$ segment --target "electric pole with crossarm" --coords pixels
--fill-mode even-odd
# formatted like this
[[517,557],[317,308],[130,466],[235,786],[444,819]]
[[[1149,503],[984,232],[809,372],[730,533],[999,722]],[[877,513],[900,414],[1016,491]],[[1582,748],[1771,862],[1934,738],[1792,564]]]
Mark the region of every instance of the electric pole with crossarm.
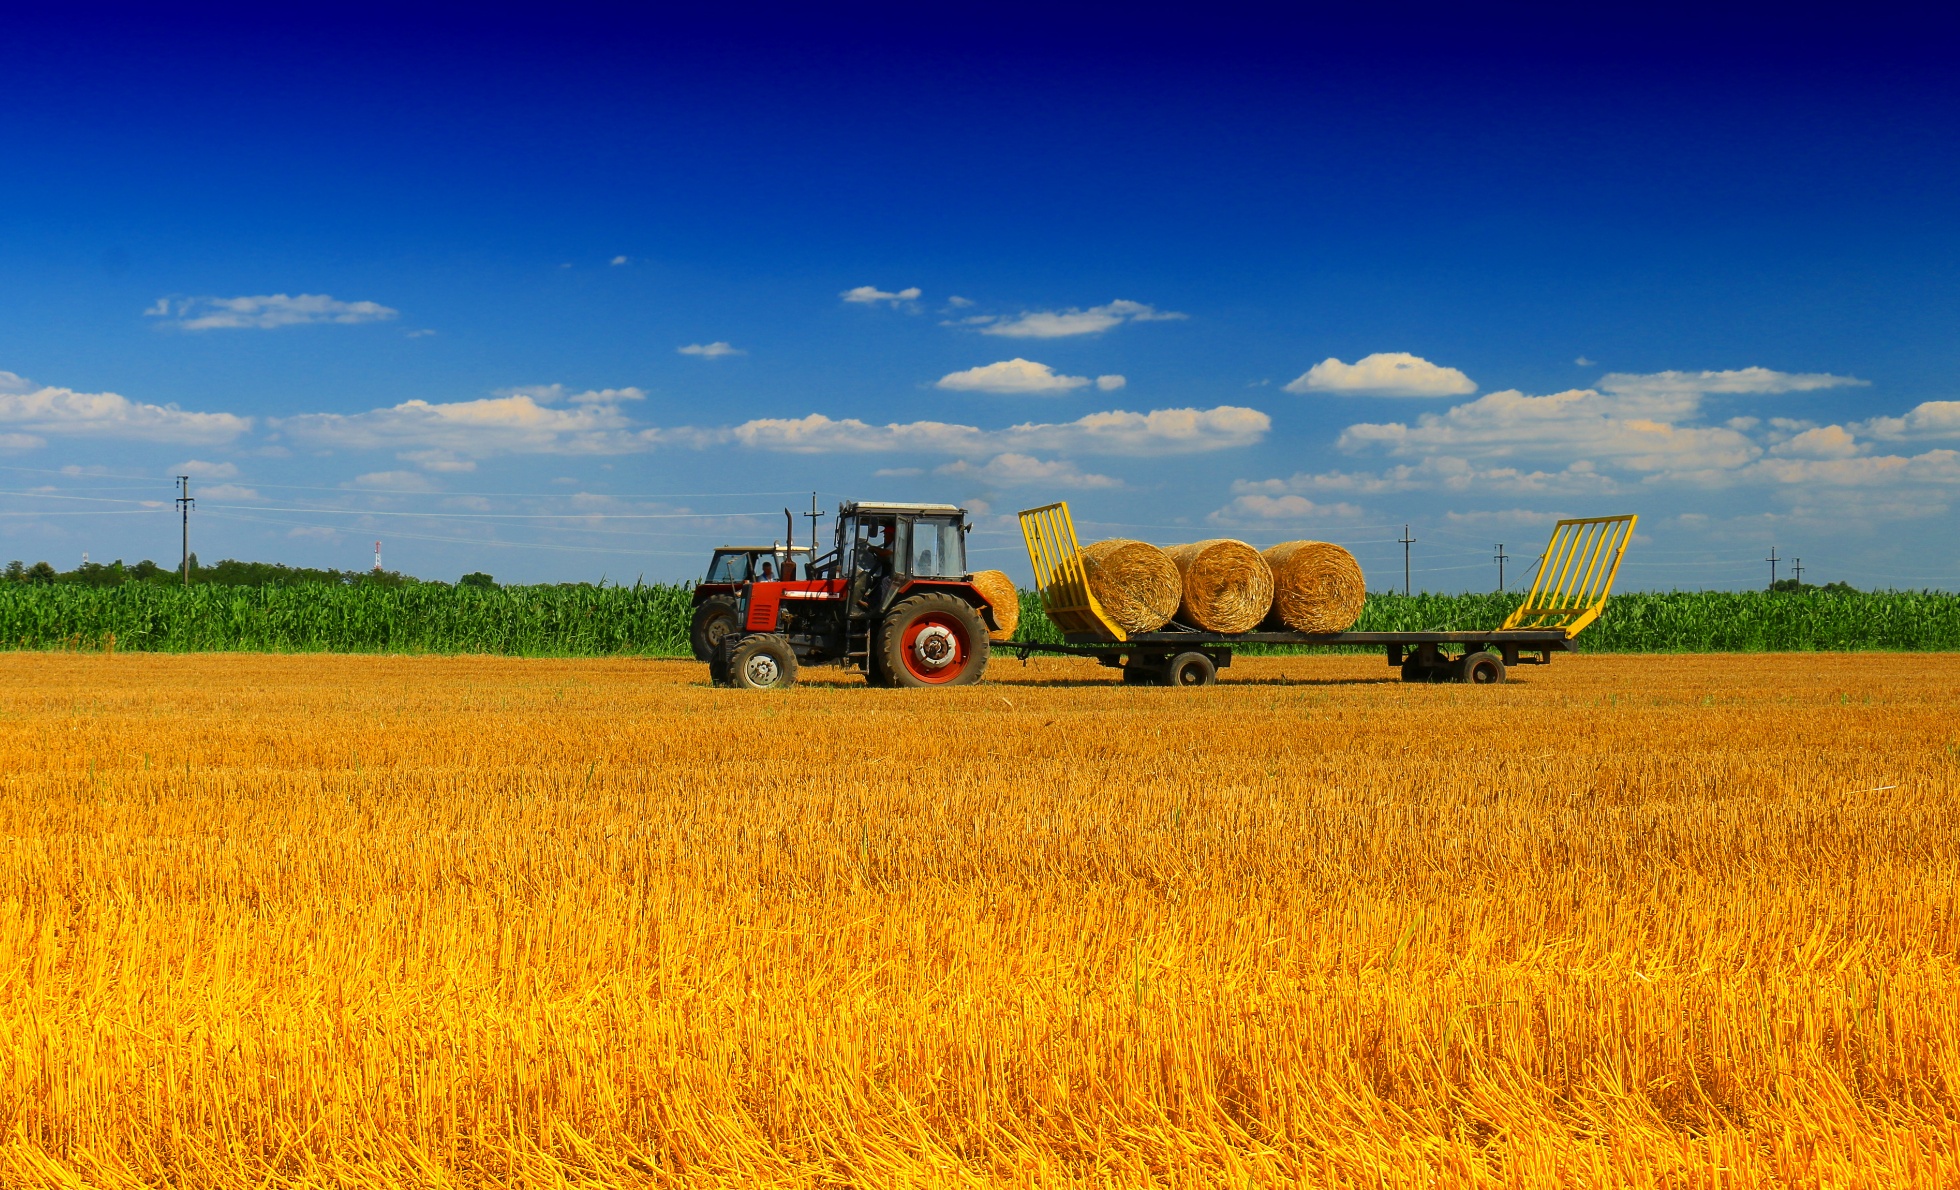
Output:
[[194,499],[190,496],[189,489],[190,476],[180,474],[177,478],[180,489],[180,495],[175,501],[182,515],[182,573],[184,586],[188,587],[190,583],[188,539],[188,514],[194,504]]

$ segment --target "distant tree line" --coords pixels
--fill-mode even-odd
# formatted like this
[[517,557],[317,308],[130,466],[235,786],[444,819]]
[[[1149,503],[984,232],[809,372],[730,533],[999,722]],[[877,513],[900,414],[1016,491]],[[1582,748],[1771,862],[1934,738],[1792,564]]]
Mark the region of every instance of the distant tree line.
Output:
[[[398,587],[424,584],[429,581],[391,570],[346,570],[320,569],[226,559],[210,566],[201,565],[195,552],[189,556],[189,584],[237,587],[362,586]],[[29,565],[18,559],[9,562],[0,578],[15,583],[96,587],[118,587],[130,582],[163,586],[184,586],[184,572],[175,567],[163,567],[148,558],[129,566],[119,559],[109,563],[85,562],[71,571],[61,572],[45,560]],[[461,577],[456,585],[479,589],[499,589],[492,575],[474,571]],[[557,584],[563,586],[582,586],[591,584]],[[438,581],[431,585],[448,586]]]

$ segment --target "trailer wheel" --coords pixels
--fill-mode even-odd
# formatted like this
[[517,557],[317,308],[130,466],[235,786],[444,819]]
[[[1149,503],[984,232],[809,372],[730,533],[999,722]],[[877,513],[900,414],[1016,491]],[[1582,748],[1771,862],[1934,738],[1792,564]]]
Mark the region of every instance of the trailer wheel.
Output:
[[971,684],[980,680],[989,658],[990,643],[983,620],[965,600],[938,591],[906,598],[894,607],[881,626],[877,645],[878,663],[890,684],[901,688]]
[[1163,683],[1171,687],[1210,686],[1216,684],[1216,666],[1207,654],[1195,652],[1187,652],[1175,656],[1169,663],[1164,672]]
[[739,629],[738,611],[734,601],[725,597],[711,596],[703,601],[695,610],[692,617],[689,634],[692,651],[697,660],[711,661],[722,639]]
[[1400,668],[1401,680],[1406,683],[1430,683],[1448,680],[1451,676],[1451,670],[1447,667],[1436,667],[1422,664],[1417,656],[1413,655],[1404,660]]
[[1458,680],[1469,684],[1497,684],[1506,681],[1507,669],[1500,657],[1492,652],[1481,651],[1467,654],[1458,664]]
[[755,690],[787,688],[794,685],[798,675],[798,664],[793,650],[786,639],[776,634],[756,634],[744,638],[729,652],[726,683],[734,688]]

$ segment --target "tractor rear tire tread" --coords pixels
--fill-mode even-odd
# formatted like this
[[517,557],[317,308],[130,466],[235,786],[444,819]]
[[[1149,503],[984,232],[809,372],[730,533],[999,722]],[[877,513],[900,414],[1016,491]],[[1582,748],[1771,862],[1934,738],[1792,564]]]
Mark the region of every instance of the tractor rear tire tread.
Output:
[[[928,592],[901,600],[887,614],[878,631],[875,646],[877,668],[888,685],[901,688],[918,688],[975,684],[982,679],[990,654],[988,631],[979,613],[967,601],[943,592]],[[953,633],[960,652],[957,671],[939,680],[928,680],[905,661],[905,639],[907,628],[926,617]]]

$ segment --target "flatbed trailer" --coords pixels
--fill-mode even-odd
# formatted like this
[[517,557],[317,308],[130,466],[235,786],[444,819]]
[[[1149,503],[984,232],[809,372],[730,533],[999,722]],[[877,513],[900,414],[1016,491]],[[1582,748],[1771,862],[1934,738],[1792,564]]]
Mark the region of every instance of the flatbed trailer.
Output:
[[1638,518],[1632,515],[1560,520],[1540,561],[1532,589],[1498,629],[1315,633],[1260,631],[1232,634],[1208,632],[1173,623],[1164,631],[1129,633],[1105,615],[1093,593],[1065,501],[1021,512],[1021,525],[1047,615],[1064,633],[1064,642],[1001,641],[993,647],[1016,653],[1023,662],[1036,653],[1087,657],[1122,671],[1125,683],[1180,686],[1212,685],[1217,669],[1229,667],[1238,646],[1380,647],[1405,682],[1505,682],[1509,668],[1522,664],[1549,664],[1553,653],[1572,651],[1572,640],[1601,613]]

